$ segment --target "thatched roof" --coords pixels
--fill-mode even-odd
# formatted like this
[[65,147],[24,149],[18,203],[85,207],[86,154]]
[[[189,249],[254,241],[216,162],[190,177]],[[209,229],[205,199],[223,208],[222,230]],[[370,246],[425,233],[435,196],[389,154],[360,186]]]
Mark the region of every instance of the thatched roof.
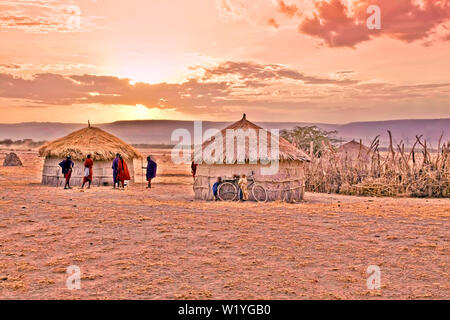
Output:
[[338,148],[338,153],[339,153],[348,157],[349,158],[354,159],[358,158],[358,155],[361,159],[365,159],[368,155],[370,150],[370,148],[364,145],[360,142],[358,142],[353,139],[353,140],[344,144]]
[[[270,132],[251,122],[246,119],[246,115],[244,114],[242,119],[221,130],[220,135],[222,136],[223,144],[223,161],[228,164],[226,155],[227,145],[226,136],[227,130],[237,130],[241,129],[245,132],[253,129],[256,133],[257,144],[259,147],[259,130],[263,130],[267,137],[267,145],[269,156],[269,158],[261,159],[258,151],[254,152],[257,157],[257,161],[268,160],[293,161],[311,161],[310,157],[304,152],[300,150],[283,138],[279,136],[279,155],[278,159],[270,159],[270,151],[272,143],[275,139]],[[250,143],[246,137],[245,148],[242,148],[246,154],[237,156],[238,147],[237,146],[237,140],[235,137],[233,146],[227,146],[233,150],[234,150],[234,163],[236,163],[238,158],[240,159],[244,158],[247,163],[250,158]],[[206,147],[213,143],[215,140],[210,140],[203,143],[202,150],[204,151]]]
[[43,157],[51,157],[64,158],[69,155],[75,160],[80,161],[86,158],[89,153],[94,160],[101,161],[114,160],[116,153],[119,153],[126,159],[142,158],[141,154],[136,149],[114,136],[98,128],[93,127],[89,127],[76,131],[64,137],[45,144],[39,150],[39,155]]

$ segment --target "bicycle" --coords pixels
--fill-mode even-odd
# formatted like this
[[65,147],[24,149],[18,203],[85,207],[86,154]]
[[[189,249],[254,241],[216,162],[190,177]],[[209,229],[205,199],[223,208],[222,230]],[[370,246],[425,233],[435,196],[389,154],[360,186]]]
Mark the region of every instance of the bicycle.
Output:
[[[238,185],[238,178],[231,179],[224,179],[220,185],[218,189],[218,196],[220,200],[225,201],[234,201],[239,198],[240,188]],[[249,182],[248,187],[249,192],[257,202],[266,202],[268,199],[267,191],[264,187],[256,182],[254,178],[253,174],[247,178],[248,182]]]

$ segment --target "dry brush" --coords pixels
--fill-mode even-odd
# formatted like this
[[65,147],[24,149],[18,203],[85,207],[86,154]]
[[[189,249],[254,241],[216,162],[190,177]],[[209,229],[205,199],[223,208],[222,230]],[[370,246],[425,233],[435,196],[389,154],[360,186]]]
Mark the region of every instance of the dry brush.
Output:
[[416,136],[416,141],[410,150],[406,151],[403,141],[394,146],[391,132],[388,131],[390,142],[387,152],[380,152],[379,135],[373,140],[368,151],[360,141],[360,147],[356,154],[350,155],[339,152],[331,145],[322,142],[321,154],[315,153],[312,144],[310,151],[311,161],[306,168],[306,191],[315,192],[371,196],[398,196],[421,197],[450,197],[450,142],[442,144],[442,135],[439,140],[437,150],[431,152],[426,140],[421,136]]

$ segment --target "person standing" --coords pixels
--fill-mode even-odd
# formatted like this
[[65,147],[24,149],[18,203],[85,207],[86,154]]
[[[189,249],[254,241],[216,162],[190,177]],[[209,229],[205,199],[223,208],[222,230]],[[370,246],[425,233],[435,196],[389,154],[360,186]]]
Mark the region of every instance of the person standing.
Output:
[[151,180],[155,178],[156,176],[157,168],[157,164],[156,162],[152,160],[151,156],[148,156],[147,159],[147,166],[146,177],[148,184],[147,188],[151,188]]
[[119,190],[122,183],[122,188],[124,189],[126,180],[128,181],[130,180],[130,176],[127,164],[126,162],[121,155],[119,155],[118,166],[118,176]]
[[94,163],[92,159],[90,154],[86,156],[88,157],[87,158],[84,163],[84,174],[82,186],[82,189],[84,189],[84,186],[87,181],[88,183],[88,189],[90,189],[93,177],[93,167]]
[[118,173],[118,166],[120,155],[121,154],[117,153],[115,159],[114,159],[112,164],[114,185],[114,189],[115,189],[117,184],[118,184],[118,177],[117,179]]
[[240,190],[240,199],[241,201],[245,201],[248,200],[248,187],[247,189],[248,182],[246,176],[247,175],[241,175],[243,176],[239,179],[238,183]]
[[62,169],[62,173],[64,176],[65,180],[65,184],[64,189],[72,189],[70,186],[70,181],[74,165],[74,162],[72,161],[70,156],[67,156],[65,160],[62,161],[59,165]]
[[194,180],[195,180],[197,168],[198,164],[197,164],[193,161],[192,160],[191,167],[191,172]]

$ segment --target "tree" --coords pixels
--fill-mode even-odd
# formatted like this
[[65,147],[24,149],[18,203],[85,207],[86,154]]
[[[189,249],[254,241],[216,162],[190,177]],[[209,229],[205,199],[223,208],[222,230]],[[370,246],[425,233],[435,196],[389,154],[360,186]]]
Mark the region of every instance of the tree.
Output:
[[329,131],[323,130],[315,126],[309,126],[303,127],[297,126],[291,130],[281,130],[281,136],[287,140],[300,149],[309,151],[310,149],[311,142],[313,142],[313,153],[319,156],[322,154],[323,144],[332,146],[337,143],[341,142],[341,140],[335,138],[334,135],[337,134],[337,131]]
[[4,145],[9,146],[13,144],[14,143],[13,140],[9,139],[5,139],[5,140],[0,141],[0,145]]

